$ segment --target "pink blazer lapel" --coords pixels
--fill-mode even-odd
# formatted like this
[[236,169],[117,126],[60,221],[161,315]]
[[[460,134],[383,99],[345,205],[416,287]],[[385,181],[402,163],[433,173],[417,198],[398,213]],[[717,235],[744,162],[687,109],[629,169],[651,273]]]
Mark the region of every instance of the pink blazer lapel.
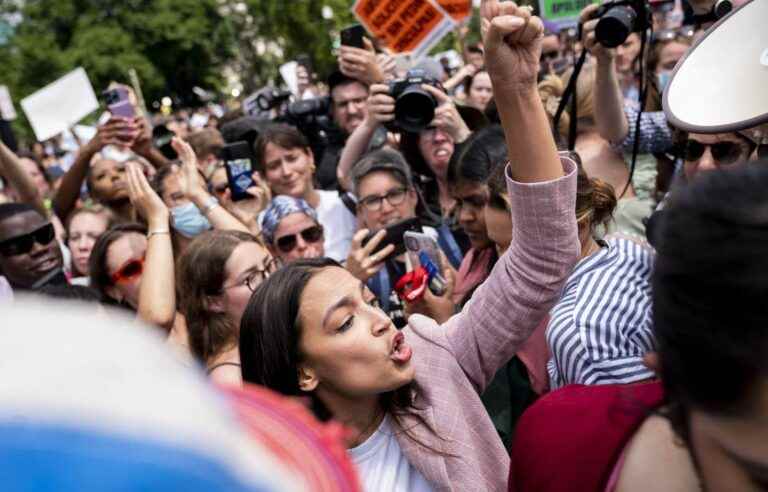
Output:
[[[403,452],[409,461],[424,477],[433,486],[435,491],[440,490],[452,490],[451,482],[448,472],[446,457],[433,450],[441,451],[445,453],[450,453],[450,443],[440,440],[428,429],[420,419],[427,423],[430,428],[436,429],[436,424],[434,416],[434,409],[430,407],[415,410],[414,415],[400,417],[403,427],[398,430],[397,439]],[[415,436],[419,441],[432,449],[426,449],[407,436],[403,429],[408,429],[410,434]]]

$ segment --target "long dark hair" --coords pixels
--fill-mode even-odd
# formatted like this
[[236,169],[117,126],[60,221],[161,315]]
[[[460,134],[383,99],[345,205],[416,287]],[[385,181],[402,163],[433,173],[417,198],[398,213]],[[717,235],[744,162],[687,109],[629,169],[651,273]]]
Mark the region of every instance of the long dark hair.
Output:
[[768,218],[768,161],[726,171],[713,171],[699,177],[690,185],[673,191],[673,196],[660,221],[656,258],[652,280],[654,332],[657,341],[662,379],[669,402],[669,415],[676,431],[685,439],[689,438],[689,414],[693,408],[720,415],[739,415],[750,409],[759,384],[768,374],[768,304],[765,299],[768,288]]
[[[289,264],[270,276],[256,289],[246,308],[241,321],[239,344],[242,374],[244,381],[261,385],[288,396],[310,396],[314,414],[322,421],[330,419],[332,415],[325,405],[313,394],[308,395],[299,388],[297,368],[303,359],[299,346],[302,329],[299,314],[302,295],[311,278],[323,270],[332,267],[343,268],[337,261],[327,258],[301,259]],[[413,415],[416,408],[413,403],[420,391],[416,382],[381,395],[380,401],[383,411],[392,417],[412,441],[434,452],[441,453],[420,442],[411,431],[403,426],[400,417],[404,415]],[[434,434],[429,424],[422,420],[423,424]]]
[[238,326],[233,326],[226,314],[210,311],[207,297],[221,295],[223,285],[226,279],[226,264],[234,250],[244,242],[258,243],[255,237],[245,232],[233,231],[208,231],[195,238],[188,246],[177,262],[177,280],[179,309],[186,319],[190,349],[197,358],[204,363],[226,350],[238,345]]
[[499,125],[491,125],[473,134],[463,147],[459,156],[454,156],[448,168],[448,182],[452,187],[461,182],[469,182],[479,184],[486,184],[490,178],[494,165],[507,162],[507,150],[503,128]]

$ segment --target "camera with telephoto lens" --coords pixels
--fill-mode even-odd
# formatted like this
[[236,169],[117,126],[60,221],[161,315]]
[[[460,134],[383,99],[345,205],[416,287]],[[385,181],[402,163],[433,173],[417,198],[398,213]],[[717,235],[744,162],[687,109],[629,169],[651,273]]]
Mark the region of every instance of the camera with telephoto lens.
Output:
[[417,133],[428,127],[434,118],[435,110],[438,104],[435,98],[428,92],[422,88],[422,84],[427,84],[443,90],[439,82],[435,79],[428,77],[424,71],[419,69],[413,69],[408,71],[404,79],[390,81],[389,86],[389,95],[395,99],[395,119],[385,126],[391,131],[404,131]]
[[601,5],[594,16],[599,19],[595,29],[596,41],[608,48],[614,48],[624,43],[632,32],[641,32],[650,27],[651,23],[651,11],[645,0],[614,0]]
[[256,103],[261,111],[268,111],[279,106],[290,99],[292,94],[290,91],[273,89],[270,88],[258,94],[256,98]]

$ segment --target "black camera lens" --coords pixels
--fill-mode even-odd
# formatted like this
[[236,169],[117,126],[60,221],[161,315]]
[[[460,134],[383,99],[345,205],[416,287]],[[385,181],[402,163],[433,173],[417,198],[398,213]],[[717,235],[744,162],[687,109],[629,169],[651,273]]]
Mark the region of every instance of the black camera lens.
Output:
[[408,132],[417,133],[428,127],[434,118],[435,109],[437,105],[436,101],[432,95],[424,90],[417,84],[412,84],[407,87],[397,99],[395,106],[395,121],[400,128]]
[[624,43],[628,37],[635,29],[635,25],[637,18],[637,14],[634,9],[628,6],[623,5],[610,8],[600,19],[595,29],[596,40],[606,47],[610,48],[614,48]]

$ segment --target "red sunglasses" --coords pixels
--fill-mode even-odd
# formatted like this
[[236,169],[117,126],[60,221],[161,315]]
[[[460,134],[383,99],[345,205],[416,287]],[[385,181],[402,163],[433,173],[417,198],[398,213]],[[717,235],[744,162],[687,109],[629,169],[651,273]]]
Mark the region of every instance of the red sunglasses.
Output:
[[124,263],[111,277],[112,284],[115,284],[128,281],[142,274],[144,265],[144,257],[139,259],[132,259]]

